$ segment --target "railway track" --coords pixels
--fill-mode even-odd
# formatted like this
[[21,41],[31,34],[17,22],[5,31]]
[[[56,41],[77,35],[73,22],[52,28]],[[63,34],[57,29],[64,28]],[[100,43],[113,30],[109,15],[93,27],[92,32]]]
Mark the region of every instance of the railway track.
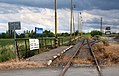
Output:
[[[64,76],[67,71],[70,67],[72,63],[72,60],[79,54],[81,49],[86,45],[88,46],[90,53],[93,59],[98,72],[98,75],[101,76],[102,76],[101,69],[99,65],[98,61],[92,48],[92,46],[96,43],[100,41],[90,40],[92,41],[88,40],[82,40],[84,41],[80,42],[80,46],[78,47],[73,46],[72,49],[73,47],[76,51],[74,53],[70,53],[72,54],[69,60],[68,61],[59,75],[60,76]],[[70,49],[69,48],[69,50],[70,50]]]
[[99,76],[102,76],[101,67],[100,69],[99,63],[96,57],[91,45],[89,42],[89,40],[87,40],[87,43],[89,47],[89,50],[94,60],[98,73]]

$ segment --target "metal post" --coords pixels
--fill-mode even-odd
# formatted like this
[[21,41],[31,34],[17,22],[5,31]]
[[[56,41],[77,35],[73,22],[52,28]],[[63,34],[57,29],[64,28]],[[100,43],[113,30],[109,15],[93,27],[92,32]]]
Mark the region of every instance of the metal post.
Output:
[[57,29],[57,2],[58,1],[54,0],[55,10],[55,48],[59,47],[58,46],[58,42]]
[[100,31],[103,32],[102,29],[102,16],[101,18],[101,22]]
[[16,47],[16,37],[15,26],[14,27],[14,48],[16,59],[17,61],[18,59]]
[[71,14],[70,25],[70,41],[71,43],[72,35],[72,9],[73,11],[72,4],[72,0],[71,1],[70,7],[71,5],[70,9],[71,7]]

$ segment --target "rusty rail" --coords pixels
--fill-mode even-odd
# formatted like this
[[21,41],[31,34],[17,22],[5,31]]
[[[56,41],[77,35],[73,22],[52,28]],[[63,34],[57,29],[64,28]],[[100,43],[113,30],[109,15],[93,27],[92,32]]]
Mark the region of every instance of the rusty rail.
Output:
[[94,60],[98,73],[99,76],[102,76],[101,68],[97,59],[94,52],[88,39],[87,38],[87,43],[89,47],[90,52]]
[[76,51],[69,60],[68,62],[62,71],[59,76],[64,76],[64,75],[70,66],[71,64],[71,62],[75,56],[79,53],[81,49],[84,45],[83,45],[85,40],[82,41],[84,42],[82,42],[80,47],[75,49],[77,50]]
[[95,55],[91,47],[93,45],[96,43],[100,42],[98,41],[90,41],[90,43],[88,39],[87,41],[86,44],[84,39],[83,42],[82,42],[80,47],[78,48],[73,47],[77,50],[76,51],[69,60],[65,67],[64,68],[59,75],[60,76],[64,76],[69,67],[70,67],[71,63],[71,62],[76,55],[80,53],[80,49],[81,50],[83,46],[88,44],[89,48],[90,51],[92,56],[93,56],[96,66],[97,70],[99,74],[99,76],[102,76],[101,69],[99,65],[98,60],[97,60]]

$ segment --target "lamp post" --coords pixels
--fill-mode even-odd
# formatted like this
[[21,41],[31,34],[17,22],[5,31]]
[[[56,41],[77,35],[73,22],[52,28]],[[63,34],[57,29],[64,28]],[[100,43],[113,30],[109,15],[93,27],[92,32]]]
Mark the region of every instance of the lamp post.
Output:
[[55,48],[59,47],[58,46],[58,42],[57,29],[57,2],[58,1],[54,0],[55,10]]

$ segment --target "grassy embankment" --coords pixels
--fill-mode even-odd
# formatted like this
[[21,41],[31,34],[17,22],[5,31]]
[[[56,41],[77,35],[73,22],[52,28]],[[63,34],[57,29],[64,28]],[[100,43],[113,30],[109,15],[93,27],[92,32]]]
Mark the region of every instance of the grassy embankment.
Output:
[[[14,40],[12,39],[0,39],[0,62],[2,62],[15,58],[14,45]],[[24,58],[26,54],[25,41],[26,40],[18,40],[18,47],[20,55],[20,58]],[[54,46],[54,40],[51,38],[46,38],[46,42],[45,40],[42,41],[41,39],[40,44],[43,46],[50,45]],[[44,51],[43,49],[39,50],[38,50],[32,51],[28,50],[28,57],[32,56],[39,53],[37,52],[39,51],[40,53]],[[66,38],[62,37],[63,39],[63,43],[68,41],[71,39],[68,37],[64,37]],[[29,49],[29,43],[27,39],[27,49]],[[62,40],[60,40],[60,45],[62,45]]]

